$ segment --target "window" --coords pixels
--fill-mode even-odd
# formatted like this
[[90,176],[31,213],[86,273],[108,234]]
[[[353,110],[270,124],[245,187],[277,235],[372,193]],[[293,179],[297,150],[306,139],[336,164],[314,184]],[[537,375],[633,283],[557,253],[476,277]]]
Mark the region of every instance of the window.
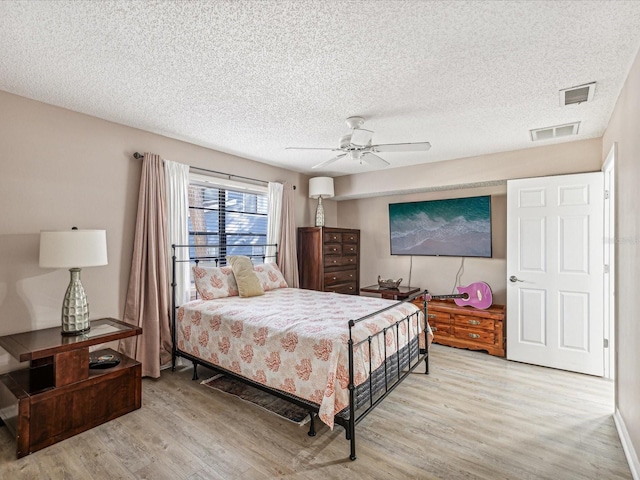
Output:
[[189,244],[208,245],[207,247],[196,247],[191,249],[190,256],[207,257],[216,265],[221,266],[226,264],[226,255],[242,255],[251,256],[255,263],[262,263],[267,237],[268,204],[266,188],[232,182],[226,182],[218,179],[192,175],[189,190]]

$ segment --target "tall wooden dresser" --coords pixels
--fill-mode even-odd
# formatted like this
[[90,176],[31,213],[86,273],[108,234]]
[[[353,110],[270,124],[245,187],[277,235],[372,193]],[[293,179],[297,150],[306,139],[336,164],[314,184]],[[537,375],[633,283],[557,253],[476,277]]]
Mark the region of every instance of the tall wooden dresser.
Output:
[[349,229],[329,227],[300,227],[298,231],[298,266],[300,278],[300,287],[315,290],[358,295],[359,291],[360,239],[360,231],[355,229]]

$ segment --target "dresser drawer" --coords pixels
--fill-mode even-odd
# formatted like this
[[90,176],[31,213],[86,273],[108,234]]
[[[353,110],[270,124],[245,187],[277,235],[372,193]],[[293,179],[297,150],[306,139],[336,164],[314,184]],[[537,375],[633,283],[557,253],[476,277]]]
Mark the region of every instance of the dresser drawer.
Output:
[[338,267],[342,266],[342,257],[339,255],[325,255],[324,258],[324,268]]
[[330,232],[324,232],[323,237],[324,244],[325,243],[342,243],[342,233]]
[[358,263],[358,259],[357,255],[326,255],[324,258],[324,265],[326,268],[347,266],[351,265],[356,266]]
[[344,294],[356,294],[358,293],[355,282],[348,282],[350,283],[345,283],[333,286],[326,286],[324,291]]
[[448,336],[452,334],[452,328],[450,324],[446,323],[433,323],[432,325],[431,323],[433,330],[434,328],[434,335]]
[[358,239],[359,237],[357,233],[343,233],[342,236],[342,242],[345,243],[358,243]]
[[353,266],[357,265],[358,261],[358,259],[357,255],[343,255],[341,258],[341,265],[345,266],[348,265],[353,265]]
[[429,321],[433,323],[450,323],[451,319],[450,315],[449,313],[432,310],[427,307],[428,309]]
[[493,331],[495,327],[495,321],[492,319],[486,319],[477,317],[462,315],[454,315],[454,323],[456,326]]
[[467,328],[463,327],[455,326],[454,332],[454,336],[458,339],[463,340],[470,340],[476,343],[486,344],[493,345],[495,341],[495,335],[493,332],[481,330],[473,328]]
[[325,243],[323,246],[323,254],[326,255],[338,255],[342,254],[343,250],[343,246],[341,244],[337,243]]
[[357,247],[357,243],[349,244],[351,243],[345,243],[343,244],[342,245],[342,253],[346,255],[349,254],[353,254],[353,255],[357,254],[358,250]]
[[356,270],[341,270],[343,271],[328,272],[324,274],[324,282],[325,286],[330,286],[342,283],[351,282],[355,282],[356,278],[357,272]]

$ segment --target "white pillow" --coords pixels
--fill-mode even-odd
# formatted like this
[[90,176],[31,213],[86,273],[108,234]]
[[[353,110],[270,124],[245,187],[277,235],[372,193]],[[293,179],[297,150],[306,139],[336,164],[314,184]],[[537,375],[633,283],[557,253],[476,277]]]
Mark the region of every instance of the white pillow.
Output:
[[254,266],[254,270],[261,284],[264,291],[272,290],[280,288],[287,288],[288,286],[285,279],[276,263],[268,263]]
[[203,267],[193,266],[193,271],[194,281],[196,289],[201,298],[205,300],[211,300],[217,298],[221,298],[239,295],[238,286],[232,268],[228,266],[222,267]]

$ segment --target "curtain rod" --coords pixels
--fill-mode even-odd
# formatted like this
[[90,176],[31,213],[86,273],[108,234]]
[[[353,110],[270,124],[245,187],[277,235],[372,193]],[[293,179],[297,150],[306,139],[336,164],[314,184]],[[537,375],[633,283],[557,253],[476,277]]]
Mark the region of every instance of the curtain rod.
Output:
[[[230,174],[223,172],[211,170],[199,167],[189,166],[190,169],[193,169],[216,174],[228,177],[228,179],[234,178],[238,178],[251,181],[260,183],[268,186],[268,181],[246,177],[238,175]],[[139,159],[143,159],[143,155],[136,151],[133,155],[134,158]],[[295,191],[296,187],[294,184],[293,188]]]

